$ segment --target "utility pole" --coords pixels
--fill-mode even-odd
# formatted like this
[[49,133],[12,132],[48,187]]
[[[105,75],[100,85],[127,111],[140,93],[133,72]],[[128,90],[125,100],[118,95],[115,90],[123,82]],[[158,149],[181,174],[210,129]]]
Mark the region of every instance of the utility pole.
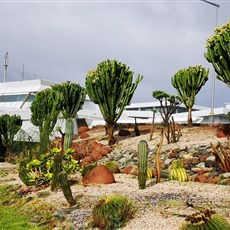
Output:
[[[211,94],[211,104],[210,119],[210,123],[213,124],[214,109],[215,95],[215,80],[216,76],[215,75],[215,71],[213,67],[212,83]],[[216,9],[215,23],[215,27],[219,26],[218,25],[218,8],[221,6],[213,2],[205,0],[200,0],[206,3],[215,7]]]
[[7,74],[7,70],[9,62],[8,53],[7,51],[6,54],[4,56],[4,77],[3,82],[6,82]]

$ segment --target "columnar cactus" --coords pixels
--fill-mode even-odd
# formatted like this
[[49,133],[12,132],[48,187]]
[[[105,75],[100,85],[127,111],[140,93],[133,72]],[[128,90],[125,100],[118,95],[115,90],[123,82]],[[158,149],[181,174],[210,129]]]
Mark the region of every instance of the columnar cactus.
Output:
[[76,202],[73,197],[69,182],[68,182],[66,173],[62,171],[58,175],[58,180],[61,187],[64,195],[67,201],[70,205],[71,206],[75,205],[76,203]]
[[86,94],[86,90],[78,84],[67,81],[67,82],[60,84],[56,84],[52,86],[52,89],[57,91],[63,95],[61,106],[61,110],[64,117],[66,121],[65,130],[64,144],[64,148],[65,150],[69,148],[71,148],[73,139],[74,131],[74,125],[73,120],[77,119],[76,118],[77,113],[81,108],[84,103]]
[[173,87],[177,89],[177,92],[180,98],[184,104],[188,109],[188,127],[192,127],[192,108],[195,102],[195,97],[202,87],[206,82],[208,78],[209,69],[206,69],[200,65],[195,65],[197,66],[193,66],[186,69],[182,69],[175,73],[171,80],[172,80],[172,83]]
[[221,27],[217,27],[215,30],[215,34],[207,39],[207,41],[206,45],[207,51],[204,56],[208,62],[212,63],[213,66],[217,74],[217,78],[226,84],[230,87],[230,22],[229,20],[226,24]]
[[115,60],[107,60],[98,64],[97,69],[89,71],[86,77],[86,88],[88,95],[93,102],[99,106],[100,110],[105,121],[107,126],[108,140],[108,144],[110,145],[114,144],[115,140],[114,135],[114,127],[117,121],[120,117],[125,107],[125,106],[129,104],[136,88],[143,77],[139,75],[134,83],[132,83],[134,73],[129,70],[129,67]]
[[57,121],[58,116],[60,112],[60,107],[62,99],[62,95],[55,91],[51,89],[45,89],[36,94],[35,99],[34,99],[30,108],[32,113],[31,116],[31,121],[34,125],[39,127],[40,137],[40,146],[39,153],[36,158],[40,158],[40,155],[46,153],[48,147],[49,141],[49,136],[53,130],[55,125]]
[[53,173],[51,185],[51,190],[53,191],[57,189],[59,184],[58,181],[58,176],[60,172],[61,172],[63,167],[62,165],[62,161],[63,157],[62,154],[56,154],[54,157],[53,168],[52,166],[53,170]]
[[214,211],[209,209],[205,209],[207,210],[202,210],[191,215],[187,217],[185,222],[184,222],[180,228],[182,230],[215,230],[219,229],[224,230],[228,230],[230,229],[230,225],[226,218],[218,214]]
[[141,140],[138,145],[138,168],[139,172],[138,177],[139,188],[141,189],[145,189],[146,187],[147,173],[148,165],[147,167],[148,159],[148,145],[146,141],[142,140]]

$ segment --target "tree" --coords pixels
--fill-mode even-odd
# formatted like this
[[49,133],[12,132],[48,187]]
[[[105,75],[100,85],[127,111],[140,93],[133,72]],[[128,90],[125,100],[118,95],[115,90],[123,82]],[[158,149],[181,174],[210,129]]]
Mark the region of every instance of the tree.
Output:
[[63,116],[64,117],[66,121],[65,130],[64,145],[64,149],[66,149],[71,148],[73,139],[74,131],[74,126],[73,119],[75,119],[78,111],[79,111],[84,103],[86,94],[86,90],[78,84],[67,81],[67,82],[60,84],[56,84],[52,86],[52,89],[57,91],[63,95],[63,99],[61,105],[61,109]]
[[125,106],[129,104],[131,100],[135,90],[141,80],[142,80],[143,76],[138,75],[135,83],[132,83],[134,72],[130,71],[126,65],[121,63],[116,60],[107,60],[98,64],[98,66],[96,69],[89,71],[86,77],[86,88],[89,98],[96,104],[98,104],[103,117],[106,123],[108,132],[108,141],[109,145],[115,144],[114,131],[114,126],[124,110]]
[[36,94],[35,98],[32,103],[30,108],[32,113],[31,116],[31,121],[34,125],[39,127],[40,137],[40,145],[39,154],[36,158],[40,158],[40,155],[46,153],[49,142],[49,136],[53,130],[55,125],[57,121],[58,116],[60,112],[61,105],[62,99],[62,95],[56,91],[55,91],[51,89],[45,89]]
[[2,143],[6,148],[9,155],[9,160],[11,161],[13,153],[12,150],[13,143],[15,135],[17,134],[20,129],[22,125],[22,121],[20,116],[14,115],[11,116],[7,114],[3,114],[5,115],[0,116],[0,134],[2,142]]
[[189,67],[186,69],[182,69],[175,73],[171,80],[172,80],[172,84],[175,89],[176,87],[179,96],[184,104],[188,109],[188,127],[192,127],[192,109],[195,102],[195,98],[196,96],[208,79],[208,77],[209,69],[204,69],[201,65],[197,65],[195,66]]
[[204,55],[207,61],[211,63],[212,63],[213,66],[217,74],[217,78],[226,84],[230,87],[230,22],[229,20],[226,24],[221,27],[217,27],[215,30],[215,34],[207,39],[207,41],[206,45],[207,51]]
[[[181,101],[180,97],[172,95],[170,95],[164,91],[156,90],[157,91],[153,91],[152,96],[158,100],[159,100],[160,104],[160,113],[163,120],[163,127],[164,125],[167,129],[167,133],[165,134],[167,139],[168,143],[173,142],[173,143],[177,141],[175,137],[175,130],[171,129],[171,124],[170,119],[171,115],[176,112],[176,110],[181,103]],[[170,139],[170,131],[172,135],[172,142]],[[172,125],[174,125],[174,120],[172,120],[173,124]]]

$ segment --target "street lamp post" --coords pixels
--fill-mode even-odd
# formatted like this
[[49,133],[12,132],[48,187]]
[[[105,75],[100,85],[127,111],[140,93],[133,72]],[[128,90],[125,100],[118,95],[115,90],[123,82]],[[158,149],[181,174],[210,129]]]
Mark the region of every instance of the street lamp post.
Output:
[[[215,92],[215,70],[213,70],[212,81],[211,99],[211,108],[210,117],[210,121],[211,125],[213,123],[214,109]],[[215,7],[216,7],[216,12],[215,23],[215,27],[217,27],[218,23],[218,8],[221,6],[217,4],[206,0],[200,0],[202,1]]]

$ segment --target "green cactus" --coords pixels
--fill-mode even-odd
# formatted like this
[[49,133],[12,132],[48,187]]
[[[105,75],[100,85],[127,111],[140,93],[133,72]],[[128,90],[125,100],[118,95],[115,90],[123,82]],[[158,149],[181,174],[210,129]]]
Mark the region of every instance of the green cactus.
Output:
[[53,191],[57,189],[59,184],[58,181],[58,176],[60,172],[61,172],[63,168],[62,163],[63,156],[60,152],[60,154],[56,154],[54,157],[53,168],[52,166],[53,170],[53,173],[51,185],[51,191]]
[[146,187],[147,175],[147,171],[148,165],[147,167],[148,159],[148,145],[146,141],[142,140],[141,140],[138,145],[138,168],[139,172],[138,177],[139,188],[141,189],[145,189]]
[[96,227],[100,229],[119,229],[124,226],[125,222],[126,222],[133,217],[135,212],[136,212],[136,209],[132,201],[130,200],[125,196],[118,194],[111,194],[113,195],[105,196],[101,197],[98,201],[93,209],[93,216],[92,227]]
[[220,80],[226,84],[230,87],[230,22],[229,20],[226,24],[220,27],[215,28],[215,34],[207,39],[207,41],[206,45],[207,51],[204,55],[207,61],[211,63],[212,63],[213,66],[217,74],[217,79]]
[[184,223],[183,222],[180,228],[182,230],[228,230],[230,229],[230,225],[226,218],[218,214],[215,211],[209,209],[203,210],[202,210],[191,215],[187,217]]
[[71,148],[73,139],[74,131],[74,125],[73,120],[76,119],[77,112],[81,109],[85,101],[86,92],[85,88],[82,87],[78,84],[67,81],[61,84],[56,84],[52,86],[52,89],[57,91],[62,94],[63,98],[62,99],[61,107],[62,113],[66,121],[65,130],[64,144],[64,148],[65,150],[69,148]]
[[76,202],[73,197],[69,182],[68,182],[67,178],[67,174],[63,171],[58,174],[58,180],[61,187],[64,195],[66,199],[70,206],[74,206],[76,203]]
[[195,65],[197,66],[193,66],[186,69],[182,69],[175,73],[171,80],[172,80],[172,84],[174,88],[176,88],[178,94],[180,98],[184,104],[188,109],[188,127],[192,127],[192,108],[195,102],[195,98],[198,93],[201,89],[203,85],[207,82],[208,78],[209,69],[206,69],[200,65]]
[[13,153],[12,150],[14,138],[20,129],[22,125],[22,120],[20,116],[14,115],[11,116],[7,114],[5,114],[0,116],[0,138],[2,142],[3,146],[5,146],[9,155],[9,161],[11,161]]
[[62,95],[55,91],[51,89],[45,89],[36,94],[35,99],[34,99],[30,108],[32,113],[31,116],[31,121],[34,125],[39,127],[40,137],[40,148],[37,157],[39,160],[41,155],[42,154],[46,153],[48,147],[49,141],[49,136],[53,130],[55,125],[57,121],[58,116],[60,112],[60,108],[62,99]]
[[114,127],[117,121],[120,117],[126,105],[130,103],[135,90],[143,77],[139,75],[134,83],[132,83],[134,73],[125,65],[115,60],[107,60],[98,64],[97,69],[89,71],[86,77],[86,88],[88,95],[93,102],[99,106],[101,112],[104,119],[106,123],[108,138],[108,144],[112,146],[115,142],[114,133]]
[[172,180],[177,180],[181,182],[185,182],[188,181],[188,176],[183,164],[183,163],[177,160],[175,160],[171,165],[171,167],[169,171],[169,179]]

